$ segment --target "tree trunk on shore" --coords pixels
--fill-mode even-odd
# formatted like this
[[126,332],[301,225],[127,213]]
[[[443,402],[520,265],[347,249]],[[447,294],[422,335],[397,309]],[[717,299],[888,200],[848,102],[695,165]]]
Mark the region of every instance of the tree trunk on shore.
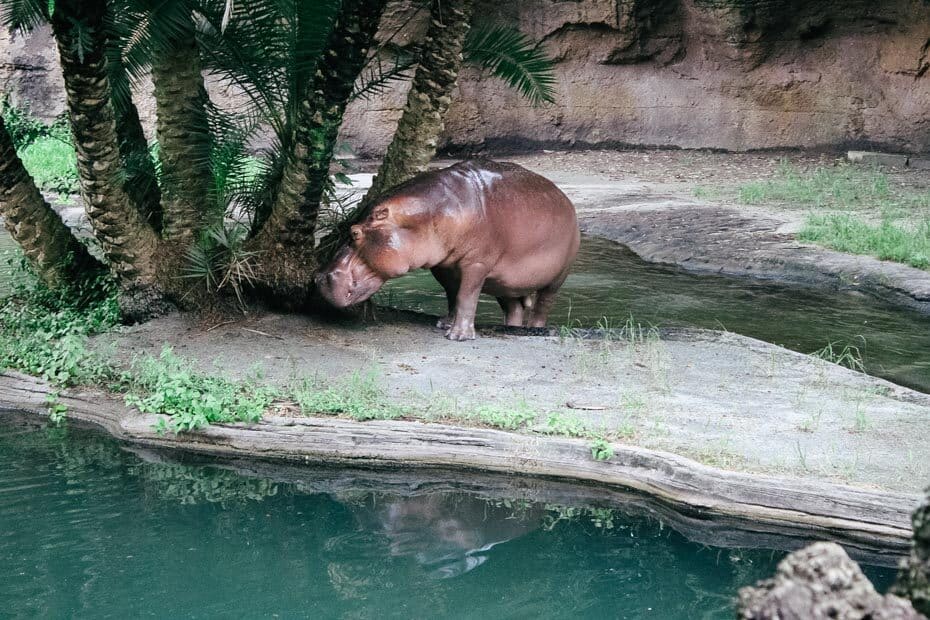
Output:
[[66,285],[84,275],[104,267],[89,254],[86,247],[77,240],[58,215],[44,199],[20,160],[1,116],[0,118],[0,211],[6,228],[17,243],[41,280],[49,287],[54,288]]
[[371,187],[360,205],[363,209],[371,204],[382,193],[424,171],[435,155],[438,141],[444,127],[444,117],[448,109],[462,63],[462,50],[469,30],[473,6],[473,0],[432,0],[430,23],[404,110],[391,143]]
[[261,254],[261,279],[275,297],[300,305],[312,287],[312,279],[316,266],[314,234],[320,207],[329,183],[329,168],[333,157],[338,131],[356,79],[364,66],[385,5],[386,0],[346,0],[343,4],[316,73],[301,102],[292,142],[292,151],[287,155],[282,176],[269,217],[253,240],[252,247]]
[[348,241],[349,228],[363,218],[372,204],[385,192],[425,170],[436,153],[438,140],[444,128],[444,117],[448,109],[462,63],[462,52],[469,29],[474,0],[432,0],[430,23],[420,54],[417,68],[400,121],[380,167],[369,190],[352,213],[336,226],[320,245],[319,260],[325,262],[332,258],[338,248]]
[[163,236],[168,241],[185,245],[193,240],[208,219],[208,211],[215,206],[210,158],[211,137],[206,107],[208,99],[202,76],[202,65],[195,37],[193,21],[188,20],[178,38],[170,47],[161,51],[151,64],[157,114],[156,129],[162,173],[163,199]]
[[155,231],[143,218],[124,190],[115,119],[111,101],[105,53],[104,19],[106,4],[104,0],[56,0],[52,24],[58,47],[77,159],[81,191],[88,217],[107,260],[123,291],[123,310],[130,321],[158,311],[163,297],[157,278],[156,260],[159,249],[159,240]]
[[161,193],[158,185],[155,167],[149,154],[148,143],[144,133],[138,111],[131,97],[131,88],[126,70],[122,63],[120,42],[109,40],[107,62],[108,75],[111,89],[111,98],[114,109],[120,156],[126,177],[124,184],[124,190],[148,223],[159,233],[161,229]]

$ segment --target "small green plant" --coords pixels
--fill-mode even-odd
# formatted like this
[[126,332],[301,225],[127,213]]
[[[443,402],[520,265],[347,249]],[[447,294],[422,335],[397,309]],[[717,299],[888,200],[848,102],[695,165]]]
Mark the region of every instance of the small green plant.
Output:
[[47,413],[52,424],[59,426],[65,419],[68,409],[66,405],[60,402],[59,398],[60,394],[57,390],[46,395]]
[[113,282],[106,278],[91,278],[84,282],[62,290],[51,290],[43,286],[31,272],[26,262],[20,258],[12,276],[12,293],[0,302],[0,365],[42,377],[54,385],[62,387],[82,383],[97,383],[113,376],[112,366],[99,355],[87,348],[88,337],[109,328],[117,322],[119,314]]
[[290,389],[291,395],[304,415],[328,414],[335,415],[345,415],[357,420],[392,419],[403,416],[403,410],[398,406],[390,402],[380,386],[378,374],[374,371],[363,372],[355,371],[346,379],[328,385],[319,380],[306,378],[299,381]]
[[592,458],[597,461],[606,461],[611,459],[614,455],[613,448],[606,438],[601,437],[593,440],[590,448],[591,450]]
[[858,346],[846,344],[841,350],[838,343],[830,342],[826,346],[819,350],[812,353],[811,355],[817,358],[860,372],[865,372],[862,354]]
[[230,289],[235,295],[241,308],[245,308],[244,293],[246,288],[255,282],[255,252],[244,249],[249,230],[244,224],[234,223],[232,224],[218,224],[205,230],[198,241],[188,250],[183,277],[199,280],[203,283],[207,291],[213,293]]
[[534,421],[538,415],[531,409],[525,400],[521,400],[511,406],[501,405],[483,405],[478,407],[471,413],[470,417],[483,424],[505,430],[517,430]]
[[158,358],[146,357],[134,363],[131,371],[124,374],[124,380],[128,387],[125,400],[128,405],[134,406],[144,413],[158,414],[168,416],[168,420],[159,422],[156,428],[161,431],[167,429],[177,433],[194,430],[215,423],[242,421],[258,421],[277,395],[272,388],[245,382],[236,382],[221,378],[202,375],[193,370],[191,363],[176,356],[170,347],[165,346]]
[[592,437],[592,432],[586,423],[577,416],[568,413],[560,412],[554,412],[548,417],[545,433],[553,435],[559,435],[578,438]]

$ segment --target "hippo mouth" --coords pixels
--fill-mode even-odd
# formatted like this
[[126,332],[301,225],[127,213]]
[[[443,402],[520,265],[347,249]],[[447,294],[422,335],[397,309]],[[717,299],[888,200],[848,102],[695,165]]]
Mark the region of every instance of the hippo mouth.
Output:
[[320,293],[330,304],[337,308],[343,308],[360,303],[368,299],[381,288],[385,280],[372,270],[353,253],[341,253],[332,264],[317,274],[315,282]]

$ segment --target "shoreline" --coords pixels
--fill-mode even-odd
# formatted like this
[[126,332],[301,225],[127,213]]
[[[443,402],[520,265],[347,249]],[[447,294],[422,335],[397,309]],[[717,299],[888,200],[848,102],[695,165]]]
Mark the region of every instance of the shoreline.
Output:
[[[69,389],[59,393],[59,401],[68,407],[68,417],[100,427],[118,440],[143,448],[179,450],[214,457],[251,460],[289,467],[321,464],[384,469],[449,470],[525,476],[596,489],[599,496],[635,492],[691,523],[706,522],[777,537],[835,540],[851,548],[857,556],[871,563],[890,564],[907,552],[911,535],[910,514],[920,501],[920,495],[866,490],[839,484],[734,472],[710,467],[674,454],[613,442],[614,455],[607,461],[594,461],[588,441],[414,421],[376,421],[360,422],[332,417],[284,418],[270,415],[255,424],[215,425],[181,435],[155,432],[156,415],[143,415],[125,406],[120,399],[96,390]],[[0,411],[44,415],[51,386],[35,378],[9,371],[0,375]]]

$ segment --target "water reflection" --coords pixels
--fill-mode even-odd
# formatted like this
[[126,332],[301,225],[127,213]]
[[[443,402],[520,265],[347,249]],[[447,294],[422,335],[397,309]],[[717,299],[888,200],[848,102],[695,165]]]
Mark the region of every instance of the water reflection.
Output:
[[550,501],[576,495],[552,493],[545,502],[517,499],[525,489],[551,489],[551,484],[504,477],[470,484],[489,493],[453,489],[451,479],[422,471],[360,472],[299,467],[272,469],[270,464],[246,462],[206,467],[143,451],[129,452],[110,439],[74,428],[48,429],[29,420],[19,425],[6,413],[0,414],[0,599],[13,617],[193,617],[197,616],[354,618],[411,617],[564,617],[580,615],[679,618],[732,618],[732,597],[737,588],[770,574],[783,553],[759,549],[722,549],[691,543],[648,511],[588,507]]
[[512,505],[496,503],[471,495],[456,493],[439,493],[412,497],[382,497],[372,494],[364,499],[364,505],[351,508],[362,527],[377,532],[386,538],[388,551],[391,556],[412,558],[422,567],[428,577],[442,579],[459,576],[487,562],[496,546],[521,536],[539,527],[545,512],[541,507],[528,505],[516,511]]

